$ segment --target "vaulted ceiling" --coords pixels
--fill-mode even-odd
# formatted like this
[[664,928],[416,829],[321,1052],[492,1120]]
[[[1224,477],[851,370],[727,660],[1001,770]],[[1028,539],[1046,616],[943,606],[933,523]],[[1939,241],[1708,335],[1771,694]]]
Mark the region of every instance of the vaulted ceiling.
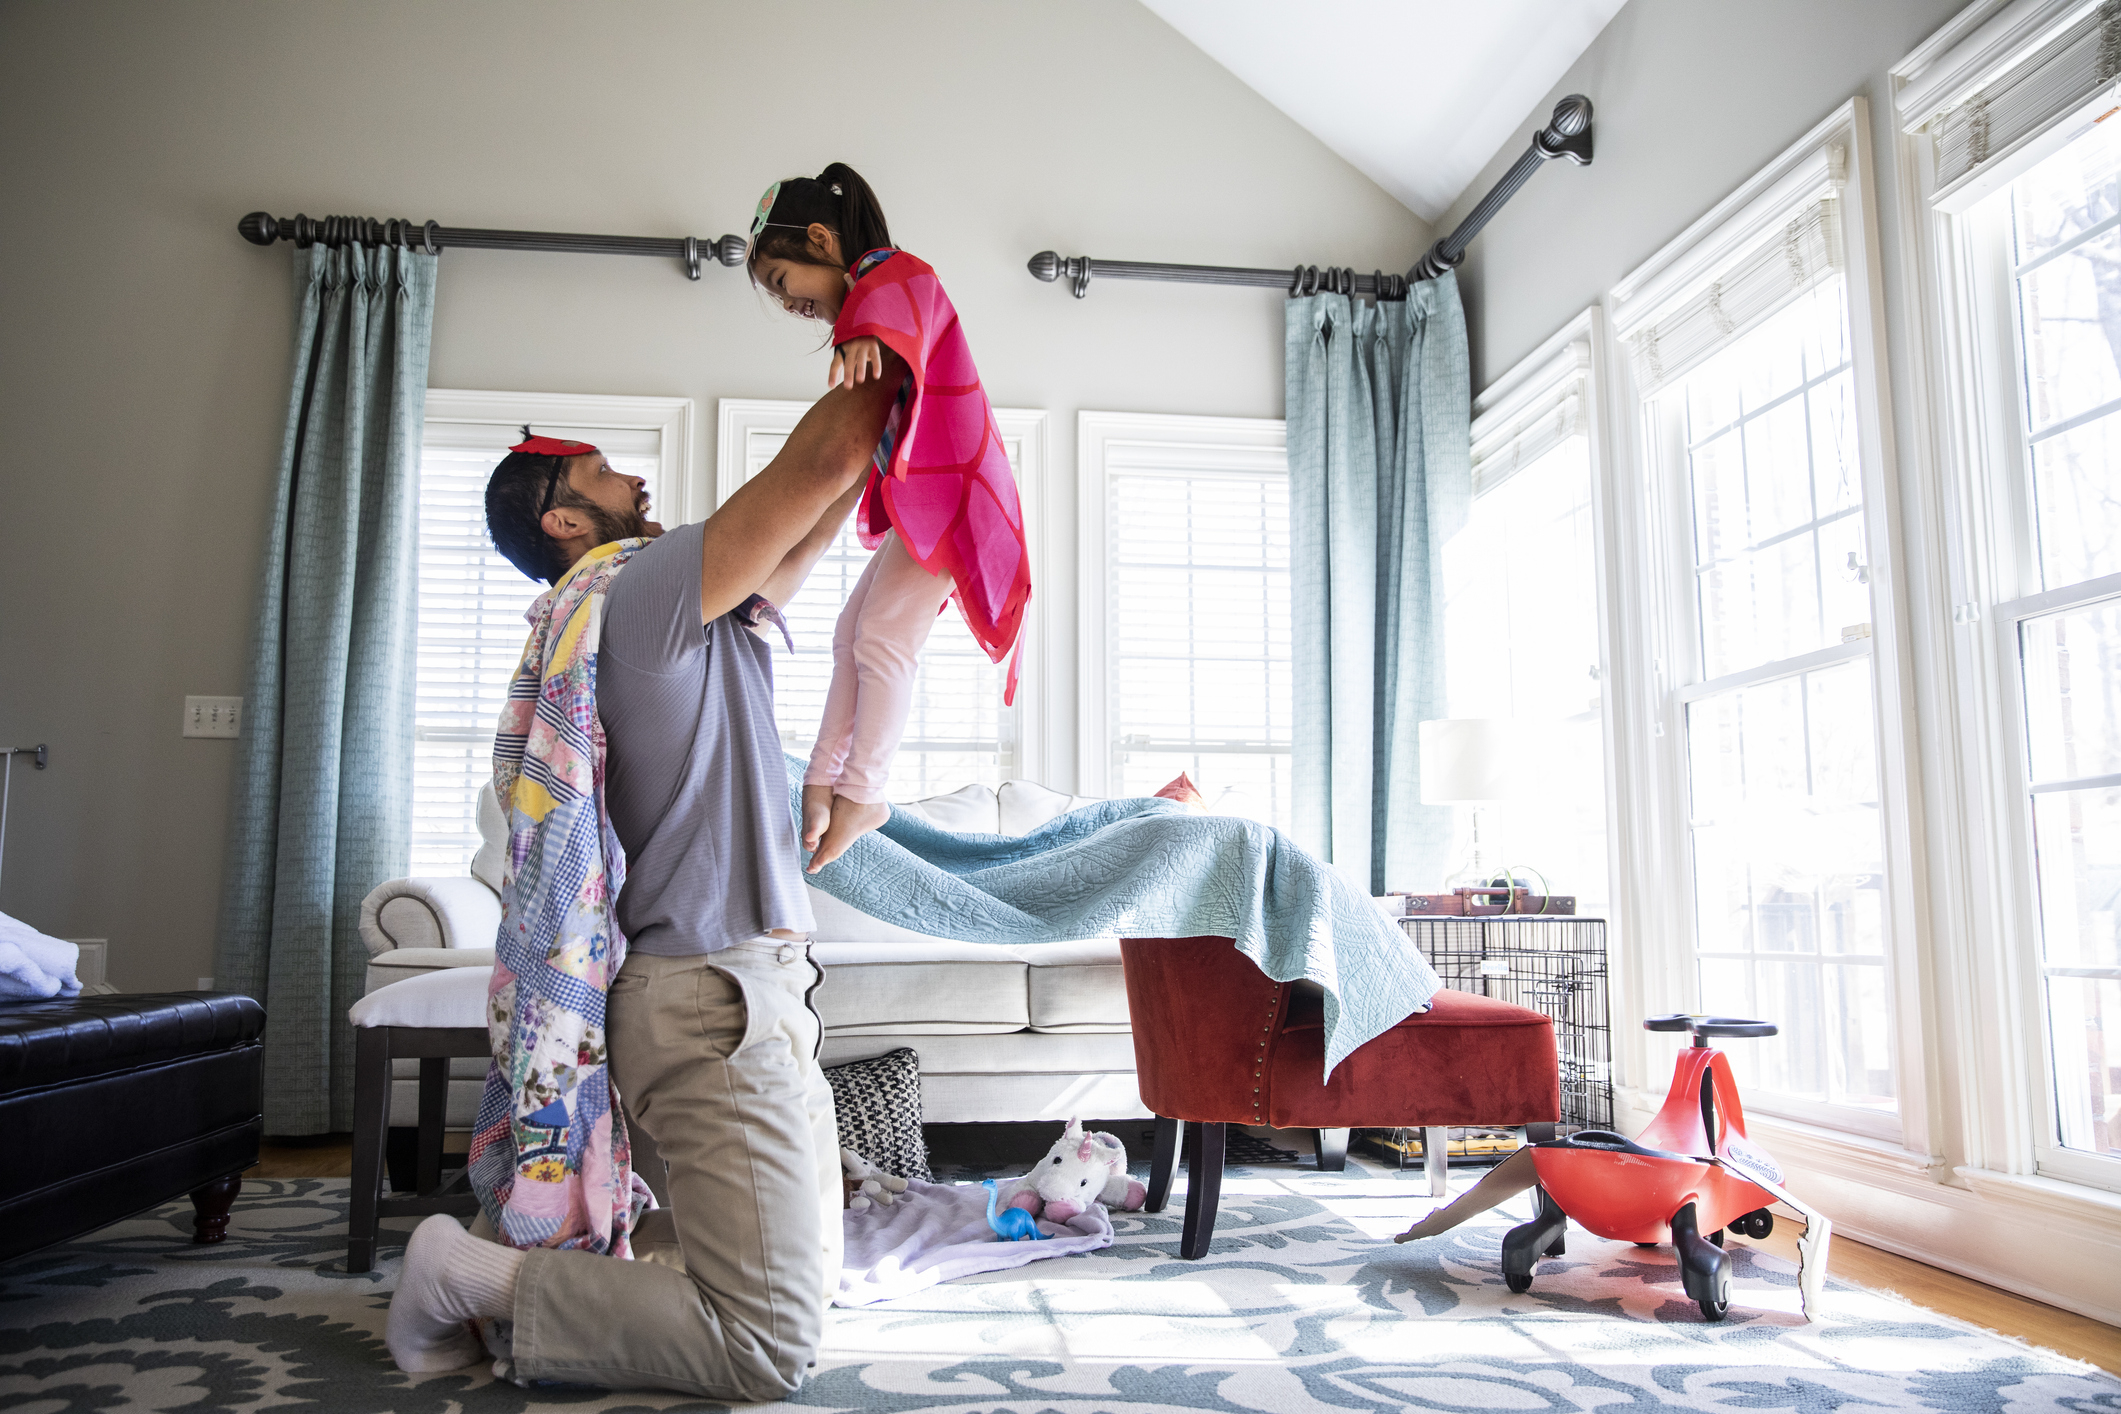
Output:
[[1142,0],[1145,5],[1254,90],[1420,216],[1431,222],[1447,210],[1620,8],[1622,0],[1305,0]]

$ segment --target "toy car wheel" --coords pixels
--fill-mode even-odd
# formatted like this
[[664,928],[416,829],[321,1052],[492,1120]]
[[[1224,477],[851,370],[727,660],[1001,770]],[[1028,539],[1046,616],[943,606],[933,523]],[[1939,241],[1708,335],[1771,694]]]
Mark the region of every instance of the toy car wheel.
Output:
[[1728,1300],[1717,1300],[1700,1300],[1698,1304],[1704,1319],[1710,1322],[1723,1321],[1728,1309]]
[[1771,1235],[1774,1227],[1773,1213],[1764,1208],[1756,1210],[1742,1218],[1735,1226],[1746,1236],[1756,1239],[1763,1239]]
[[1662,1244],[1651,1242],[1637,1242],[1632,1244],[1638,1248],[1654,1249]]
[[1725,1245],[1725,1239],[1726,1235],[1724,1229],[1719,1229],[1709,1235],[1708,1240],[1715,1245],[1720,1248]]
[[1505,1281],[1508,1288],[1511,1292],[1520,1294],[1529,1290],[1533,1281],[1532,1274],[1505,1273]]

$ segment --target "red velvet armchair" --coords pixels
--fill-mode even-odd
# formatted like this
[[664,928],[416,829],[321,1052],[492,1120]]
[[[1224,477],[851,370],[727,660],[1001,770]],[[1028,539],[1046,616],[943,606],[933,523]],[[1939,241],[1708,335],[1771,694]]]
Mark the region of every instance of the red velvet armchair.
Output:
[[[1441,990],[1428,1011],[1411,1015],[1346,1058],[1323,1085],[1324,998],[1315,988],[1270,980],[1225,937],[1122,940],[1121,949],[1142,1101],[1159,1118],[1146,1209],[1161,1212],[1168,1196],[1182,1136],[1189,1187],[1180,1255],[1193,1260],[1208,1252],[1219,1195],[1228,1124],[1318,1129],[1320,1168],[1342,1167],[1349,1128],[1548,1125],[1559,1119],[1558,1060],[1551,1019],[1538,1012],[1465,992]],[[1440,1145],[1432,1143],[1431,1175],[1440,1179]]]

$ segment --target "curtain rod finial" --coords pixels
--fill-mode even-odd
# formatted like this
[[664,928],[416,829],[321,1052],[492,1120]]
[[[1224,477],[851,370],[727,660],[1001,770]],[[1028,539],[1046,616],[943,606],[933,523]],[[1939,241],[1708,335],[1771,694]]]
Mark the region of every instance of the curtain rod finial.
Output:
[[240,235],[250,243],[261,246],[269,246],[280,236],[280,224],[266,211],[256,211],[248,214],[239,221],[237,229]]
[[1056,252],[1047,250],[1034,255],[1027,264],[1028,271],[1038,280],[1049,283],[1057,279],[1060,273],[1061,262]]
[[713,251],[716,259],[726,267],[735,267],[743,263],[748,250],[746,239],[730,234],[726,234],[713,243]]

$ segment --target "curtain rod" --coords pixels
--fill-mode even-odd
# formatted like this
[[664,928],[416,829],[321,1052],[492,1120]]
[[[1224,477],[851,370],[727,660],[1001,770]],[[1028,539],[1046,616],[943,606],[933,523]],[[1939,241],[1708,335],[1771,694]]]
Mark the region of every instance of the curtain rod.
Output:
[[699,280],[702,257],[710,257],[731,268],[744,262],[748,242],[728,233],[716,240],[555,233],[446,227],[436,222],[337,216],[317,219],[300,214],[290,218],[275,218],[262,210],[243,217],[237,231],[254,245],[269,246],[277,240],[293,240],[297,246],[362,244],[418,247],[433,255],[445,247],[664,257],[681,260],[690,279]]
[[1460,264],[1470,243],[1510,198],[1548,161],[1561,156],[1582,167],[1592,163],[1592,102],[1581,94],[1567,96],[1554,107],[1548,127],[1534,134],[1529,147],[1449,235],[1438,241],[1407,274],[1358,273],[1351,268],[1304,266],[1287,269],[1170,264],[1061,257],[1048,249],[1028,261],[1029,273],[1045,283],[1066,276],[1077,299],[1085,298],[1092,277],[1283,289],[1292,296],[1328,291],[1401,300],[1412,282],[1431,279]]

